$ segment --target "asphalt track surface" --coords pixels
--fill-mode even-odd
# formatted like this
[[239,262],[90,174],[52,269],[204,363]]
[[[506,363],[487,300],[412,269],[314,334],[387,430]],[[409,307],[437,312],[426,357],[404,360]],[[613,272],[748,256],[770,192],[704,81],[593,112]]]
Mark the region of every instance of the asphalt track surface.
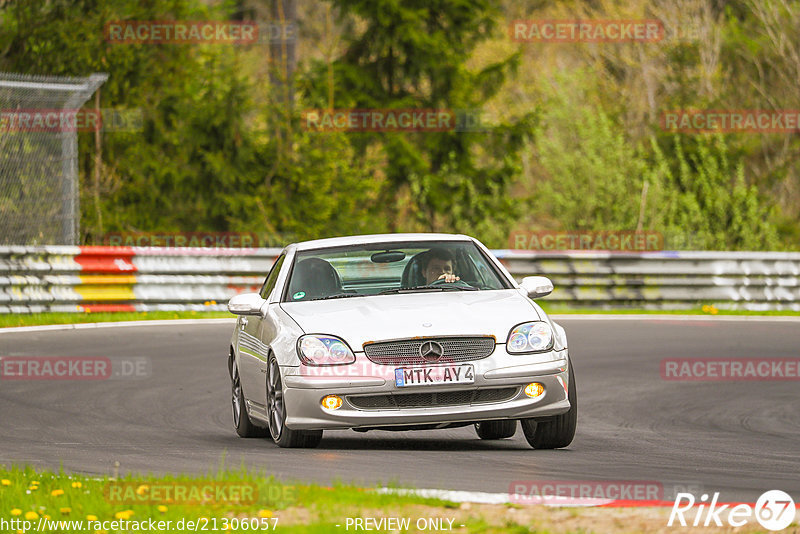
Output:
[[601,480],[656,481],[665,485],[680,484],[721,492],[720,501],[754,501],[764,490],[781,489],[798,499],[800,489],[800,381],[677,382],[661,379],[660,360],[673,357],[711,357],[796,358],[800,355],[800,322],[640,319],[587,320],[561,318],[568,336],[579,388],[579,417],[577,437],[567,450],[531,450],[519,429],[513,438],[496,442],[479,441],[472,427],[436,431],[384,432],[327,431],[319,448],[310,450],[281,449],[264,439],[239,439],[233,431],[225,355],[233,323],[220,324],[118,327],[0,334],[0,356],[83,356],[148,359],[152,376],[135,380],[71,381],[0,381],[0,464],[23,464],[90,473],[110,473],[116,461],[122,472],[207,474],[223,464],[233,468],[243,465],[288,480],[327,482],[338,480],[369,485],[392,482],[416,487],[506,493],[512,480]]

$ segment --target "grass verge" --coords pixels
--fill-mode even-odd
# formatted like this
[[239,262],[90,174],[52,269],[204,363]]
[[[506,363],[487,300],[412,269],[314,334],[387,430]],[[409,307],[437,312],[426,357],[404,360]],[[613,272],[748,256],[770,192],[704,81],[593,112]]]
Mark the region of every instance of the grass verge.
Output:
[[548,314],[558,314],[562,315],[577,314],[592,314],[637,315],[641,314],[650,315],[702,315],[713,316],[717,315],[734,316],[800,316],[800,311],[782,310],[766,310],[762,311],[742,310],[734,310],[718,309],[709,305],[696,309],[672,310],[620,309],[574,308],[555,305],[556,306],[548,306],[546,301],[537,301]]
[[[90,532],[107,534],[129,532],[254,532],[324,533],[373,530],[380,532],[416,532],[445,531],[493,534],[550,533],[665,532],[670,508],[559,508],[534,505],[459,503],[410,495],[389,494],[345,484],[336,484],[331,487],[306,484],[288,484],[265,475],[246,471],[222,471],[203,477],[169,475],[160,477],[129,475],[118,479],[39,470],[29,467],[0,467],[0,531],[21,534],[32,532]],[[682,533],[723,531],[712,527],[690,528],[681,528]],[[754,532],[758,530],[749,524],[736,532]]]
[[280,483],[275,478],[245,471],[224,471],[204,477],[182,476],[145,477],[130,475],[116,479],[107,476],[95,477],[12,466],[0,468],[0,532],[35,531],[40,524],[49,525],[52,532],[124,532],[140,530],[122,522],[163,522],[154,532],[175,532],[196,531],[246,531],[329,532],[344,528],[347,517],[389,510],[405,514],[414,509],[438,510],[444,513],[456,505],[436,499],[385,494],[341,484],[328,487]]
[[236,316],[224,311],[173,311],[155,311],[151,312],[98,312],[88,313],[84,312],[66,313],[58,313],[54,312],[31,314],[0,314],[0,327],[34,326],[41,325],[127,321],[209,318],[232,318]]
[[[128,321],[206,318],[233,318],[233,314],[223,311],[174,311],[155,311],[153,312],[106,312],[88,313],[84,312],[66,313],[12,314],[0,314],[0,328],[8,327],[82,323]],[[576,314],[608,314],[631,315],[641,314],[654,315],[695,315],[768,316],[800,316],[800,311],[758,311],[717,309],[712,305],[705,305],[701,308],[685,310],[608,309],[584,308],[576,308],[557,305],[548,306],[545,300],[539,302],[547,313],[563,315]]]

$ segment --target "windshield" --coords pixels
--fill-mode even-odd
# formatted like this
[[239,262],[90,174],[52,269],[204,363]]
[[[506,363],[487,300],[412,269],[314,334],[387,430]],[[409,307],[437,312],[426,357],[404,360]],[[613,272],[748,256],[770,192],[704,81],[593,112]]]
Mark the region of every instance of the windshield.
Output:
[[291,302],[388,294],[397,294],[430,291],[471,291],[509,289],[511,285],[477,246],[471,241],[449,241],[443,242],[423,241],[360,245],[304,251],[298,252],[295,257],[286,291],[282,297],[282,302]]

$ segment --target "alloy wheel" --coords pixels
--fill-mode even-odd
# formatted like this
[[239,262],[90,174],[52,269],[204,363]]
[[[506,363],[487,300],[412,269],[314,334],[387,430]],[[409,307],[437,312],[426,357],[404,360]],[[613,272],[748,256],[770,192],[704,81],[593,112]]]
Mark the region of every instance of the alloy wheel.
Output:
[[269,420],[269,428],[271,436],[275,440],[279,439],[283,430],[284,418],[284,406],[282,386],[280,376],[280,370],[276,359],[272,359],[270,363],[267,384],[267,405]]

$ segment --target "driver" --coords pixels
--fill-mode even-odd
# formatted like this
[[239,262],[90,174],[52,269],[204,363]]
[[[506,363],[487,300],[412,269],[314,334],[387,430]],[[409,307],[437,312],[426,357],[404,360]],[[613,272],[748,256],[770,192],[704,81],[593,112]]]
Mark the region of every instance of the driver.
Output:
[[422,273],[427,285],[439,280],[443,280],[448,283],[452,283],[460,280],[460,278],[454,274],[455,259],[453,255],[449,250],[441,248],[434,248],[427,252],[423,261]]

